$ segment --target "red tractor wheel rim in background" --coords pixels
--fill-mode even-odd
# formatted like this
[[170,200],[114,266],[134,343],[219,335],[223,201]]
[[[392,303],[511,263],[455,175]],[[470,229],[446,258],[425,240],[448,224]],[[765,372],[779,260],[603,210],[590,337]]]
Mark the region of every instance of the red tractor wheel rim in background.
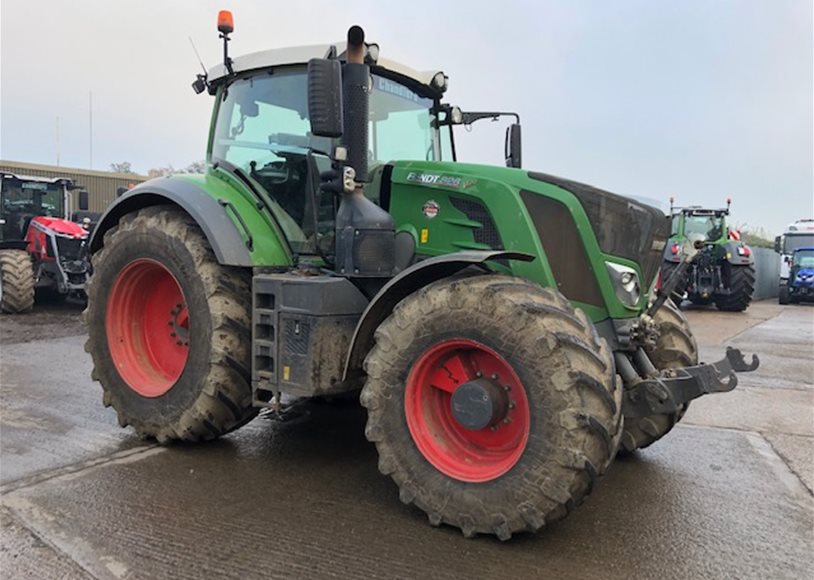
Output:
[[169,270],[159,262],[149,259],[138,259],[128,264],[117,276],[109,295],[106,316],[106,326],[108,346],[112,360],[120,376],[131,389],[145,397],[158,397],[169,391],[182,374],[188,357],[189,347],[189,318],[187,306],[179,283]]
[[[405,393],[405,410],[408,427],[416,445],[426,460],[447,476],[464,482],[485,482],[493,480],[508,472],[519,460],[527,444],[530,426],[529,404],[524,387],[509,363],[494,350],[476,341],[468,339],[452,339],[434,345],[420,356],[409,373]],[[495,418],[495,423],[477,430],[468,429],[461,425],[452,411],[452,395],[464,384],[485,380],[501,392],[500,397],[505,397],[505,411]]]

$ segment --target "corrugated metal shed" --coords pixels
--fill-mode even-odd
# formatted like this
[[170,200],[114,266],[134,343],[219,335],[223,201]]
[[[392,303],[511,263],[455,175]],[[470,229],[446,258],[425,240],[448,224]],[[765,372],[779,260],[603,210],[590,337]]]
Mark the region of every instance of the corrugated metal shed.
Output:
[[[0,171],[6,171],[11,173],[45,177],[68,177],[76,184],[89,192],[89,211],[96,212],[103,212],[116,197],[118,188],[122,187],[127,188],[147,180],[146,176],[135,174],[126,174],[30,163],[4,160],[0,160]],[[78,195],[74,194],[72,212],[78,209]]]

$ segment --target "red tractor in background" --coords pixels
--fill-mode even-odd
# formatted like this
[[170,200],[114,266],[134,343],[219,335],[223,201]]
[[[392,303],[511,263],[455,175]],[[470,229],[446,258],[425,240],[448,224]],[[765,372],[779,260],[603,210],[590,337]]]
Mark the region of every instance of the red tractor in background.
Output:
[[[85,285],[90,274],[90,265],[87,255],[88,229],[86,225],[67,220],[71,205],[72,191],[78,189],[69,178],[49,178],[0,173],[0,310],[4,313],[21,313],[32,309],[36,296],[47,296],[53,300],[63,300],[72,293],[84,296]],[[79,191],[79,209],[88,209],[87,191]]]

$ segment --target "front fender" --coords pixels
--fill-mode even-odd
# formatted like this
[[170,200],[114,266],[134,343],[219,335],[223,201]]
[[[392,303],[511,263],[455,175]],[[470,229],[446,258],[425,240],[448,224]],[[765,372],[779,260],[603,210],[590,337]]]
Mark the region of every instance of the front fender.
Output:
[[527,262],[535,260],[533,255],[520,252],[502,251],[488,251],[468,250],[434,257],[423,260],[409,267],[387,282],[369,303],[357,324],[346,359],[343,380],[346,380],[362,369],[364,359],[372,346],[375,329],[386,319],[400,301],[421,288],[433,282],[453,275],[470,266],[482,264],[489,260],[517,260]]
[[290,259],[274,228],[263,220],[255,206],[239,191],[224,181],[208,175],[197,177],[165,177],[144,182],[113,202],[105,212],[93,233],[90,244],[90,254],[94,253],[102,247],[105,232],[116,225],[123,215],[154,205],[171,204],[178,206],[191,216],[201,228],[214,252],[219,263],[230,266],[285,265],[290,264]]

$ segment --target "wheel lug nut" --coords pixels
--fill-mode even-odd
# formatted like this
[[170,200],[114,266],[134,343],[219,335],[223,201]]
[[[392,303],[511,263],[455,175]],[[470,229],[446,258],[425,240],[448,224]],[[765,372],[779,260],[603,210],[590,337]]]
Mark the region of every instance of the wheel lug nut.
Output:
[[493,373],[491,376],[492,381],[493,380],[497,380],[498,379],[498,375],[497,373]]
[[511,418],[507,417],[503,420],[504,425],[505,424],[507,424],[511,423]]
[[506,385],[503,387],[506,392],[507,392],[511,391],[511,387],[510,385]]
[[175,332],[171,332],[170,335],[171,337],[175,337],[176,335],[176,333]]
[[476,373],[476,377],[480,378],[480,377],[484,376],[483,375],[482,371],[477,371]]
[[516,404],[515,401],[510,401],[509,404],[509,409],[513,409],[516,408]]
[[182,341],[178,340],[177,342],[176,340],[176,344],[180,346],[181,344],[182,346]]

